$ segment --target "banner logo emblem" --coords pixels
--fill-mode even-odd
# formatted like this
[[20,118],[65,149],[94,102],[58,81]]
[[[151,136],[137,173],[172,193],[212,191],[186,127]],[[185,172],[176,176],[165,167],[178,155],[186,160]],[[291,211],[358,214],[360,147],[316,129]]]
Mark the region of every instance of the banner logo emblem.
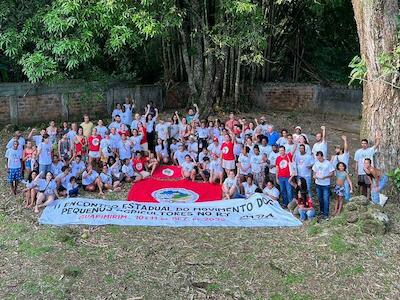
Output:
[[190,190],[183,188],[164,188],[155,191],[151,194],[156,200],[162,203],[192,203],[198,200],[200,196],[196,193]]

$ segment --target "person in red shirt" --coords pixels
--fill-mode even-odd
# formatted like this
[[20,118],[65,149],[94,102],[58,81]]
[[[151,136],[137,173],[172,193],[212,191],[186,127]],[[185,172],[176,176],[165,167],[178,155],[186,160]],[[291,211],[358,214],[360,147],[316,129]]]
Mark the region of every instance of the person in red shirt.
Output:
[[292,153],[286,153],[285,146],[279,146],[279,155],[276,159],[276,179],[279,183],[282,197],[283,201],[283,207],[286,208],[289,203],[292,199],[292,187],[289,182],[289,179],[291,175],[290,168],[290,164],[293,160]]
[[100,158],[100,148],[101,136],[97,133],[97,129],[95,128],[93,128],[91,134],[88,138],[89,158],[89,164],[93,165],[93,163],[99,164],[98,163]]
[[305,179],[301,177],[297,178],[298,183],[296,185],[297,195],[296,199],[297,201],[297,205],[300,216],[301,221],[310,220],[312,220],[315,216],[315,210],[313,206],[313,202],[309,194],[307,189],[307,185]]
[[143,157],[141,152],[139,151],[138,150],[135,154],[135,156],[132,160],[132,164],[135,172],[139,174],[140,174],[143,179],[149,177],[150,175],[150,174],[145,168],[147,163],[147,159],[144,157]]
[[235,165],[234,144],[234,137],[232,133],[233,132],[229,132],[232,134],[226,134],[224,138],[225,138],[225,140],[221,145],[220,150],[221,148],[222,166],[225,170],[226,174],[228,174],[230,170],[234,170],[235,169]]

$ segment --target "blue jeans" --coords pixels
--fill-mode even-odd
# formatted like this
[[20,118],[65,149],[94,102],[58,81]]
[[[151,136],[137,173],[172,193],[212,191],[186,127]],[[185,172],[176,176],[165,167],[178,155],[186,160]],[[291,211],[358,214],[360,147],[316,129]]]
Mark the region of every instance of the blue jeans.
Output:
[[375,179],[371,186],[371,199],[373,203],[378,204],[380,203],[379,195],[380,193],[384,188],[388,182],[388,176],[386,175],[384,175],[380,177],[379,182],[379,186],[377,190],[375,191],[372,190],[375,188],[376,188],[376,183]]
[[310,177],[302,177],[305,179],[307,186],[308,193],[310,198],[312,198],[312,192],[311,188],[312,182],[312,178]]
[[292,193],[292,187],[289,182],[289,178],[285,177],[278,177],[279,181],[281,196],[282,194],[283,204],[285,206],[287,206],[292,199],[293,198]]
[[313,208],[308,210],[301,208],[299,208],[300,219],[303,221],[307,219],[312,220],[315,216],[315,209]]
[[330,195],[330,186],[328,185],[329,186],[316,185],[316,190],[320,208],[320,213],[327,217],[329,216]]

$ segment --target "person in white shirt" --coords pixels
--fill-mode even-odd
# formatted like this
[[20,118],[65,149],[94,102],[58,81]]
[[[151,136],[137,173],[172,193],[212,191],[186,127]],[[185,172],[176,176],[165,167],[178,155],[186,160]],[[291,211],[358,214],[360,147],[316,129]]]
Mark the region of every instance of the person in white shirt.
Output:
[[196,140],[195,136],[191,135],[189,137],[189,142],[187,144],[187,149],[189,152],[191,156],[191,157],[196,158],[198,157],[198,150],[199,152],[198,142]]
[[268,180],[266,184],[266,186],[263,190],[263,194],[267,197],[267,199],[274,201],[278,201],[279,199],[280,192],[279,191],[275,186],[273,181],[269,180]]
[[178,150],[174,153],[173,158],[174,164],[177,165],[183,165],[181,164],[185,161],[185,157],[190,154],[189,153],[186,149],[185,151],[184,145],[180,144],[178,147]]
[[268,157],[272,151],[272,146],[268,144],[268,138],[264,136],[264,137],[261,138],[261,144],[259,146],[260,152],[263,156],[264,154]]
[[62,171],[61,170],[64,165],[64,163],[60,161],[58,155],[53,155],[53,160],[51,166],[51,171],[55,177],[59,175]]
[[123,162],[123,164],[121,170],[123,174],[124,181],[129,183],[135,181],[137,181],[141,179],[140,176],[141,175],[137,174],[136,175],[134,170],[131,162],[130,159],[125,159]]
[[112,118],[114,119],[116,115],[120,115],[122,111],[121,106],[121,104],[119,103],[117,103],[114,110],[113,110],[112,114]]
[[103,138],[105,137],[108,130],[106,126],[104,126],[103,122],[104,121],[100,119],[99,121],[98,119],[98,125],[94,128],[96,128],[98,134]]
[[[13,146],[14,141],[18,141],[18,148],[22,151],[24,148],[26,142],[24,138],[21,136],[21,132],[20,131],[16,131],[13,137],[14,138],[11,138],[7,144],[6,149],[10,149],[14,147]],[[32,128],[31,134],[34,130]],[[40,141],[41,143],[41,139],[40,137]]]
[[312,168],[316,185],[317,196],[319,202],[320,212],[323,216],[326,220],[329,216],[330,194],[330,180],[334,173],[335,169],[328,160],[325,159],[322,151],[318,151],[316,154],[316,160]]
[[216,183],[216,182],[219,178],[219,181],[220,185],[223,181],[224,175],[224,171],[222,167],[222,163],[220,158],[217,155],[213,154],[215,155],[211,155],[212,159],[209,166],[210,172],[210,183]]
[[245,146],[242,150],[241,154],[239,156],[237,165],[238,169],[240,175],[248,175],[251,169],[250,158],[249,154],[250,148],[247,146]]
[[361,142],[361,149],[356,150],[354,157],[355,165],[354,169],[357,170],[358,180],[358,184],[360,193],[370,199],[370,195],[371,191],[370,189],[371,185],[371,179],[366,175],[364,168],[364,162],[367,157],[372,161],[372,166],[374,166],[374,156],[377,151],[381,141],[381,132],[377,131],[375,134],[375,142],[374,146],[370,147],[367,139],[363,139]]
[[264,166],[263,155],[260,153],[258,145],[255,145],[253,149],[253,153],[250,157],[251,173],[253,174],[254,180],[258,187],[262,189],[264,184],[265,178]]
[[66,196],[67,194],[67,188],[71,177],[73,177],[71,173],[70,172],[70,168],[67,166],[63,166],[61,170],[62,172],[56,176],[55,180],[57,185],[57,189],[60,195],[62,196]]
[[279,151],[278,144],[277,146],[276,144],[272,146],[272,152],[269,154],[268,159],[269,175],[269,179],[274,182],[275,185],[276,183],[276,160],[279,155]]
[[7,158],[6,171],[8,174],[8,182],[10,183],[12,192],[15,196],[17,193],[17,188],[18,184],[22,179],[22,153],[23,153],[21,148],[19,148],[19,144],[18,140],[14,140],[12,148],[7,149],[6,152],[5,157]]
[[37,197],[36,204],[34,209],[35,213],[39,213],[39,209],[48,205],[52,202],[57,198],[59,197],[57,190],[57,186],[55,180],[53,179],[53,175],[51,172],[47,172],[45,176],[45,179],[39,179],[38,182],[39,191],[37,195]]
[[157,133],[157,137],[162,140],[166,142],[169,138],[169,133],[170,123],[168,122],[166,122],[162,119],[161,118],[158,122],[157,126],[156,124],[155,130]]
[[[98,175],[102,183],[104,188],[112,193],[113,191],[117,192],[121,190],[121,183],[118,179],[118,178],[113,179],[113,174],[111,169],[109,169],[107,164],[104,164],[102,168],[102,172]],[[116,166],[119,164],[119,160],[113,164]]]
[[288,141],[288,131],[286,129],[282,129],[281,132],[281,137],[275,142],[280,146],[285,146],[285,147],[288,152],[291,152],[287,149],[286,145]]
[[294,143],[298,143],[299,141],[300,136],[302,136],[306,139],[304,140],[308,140],[307,135],[303,133],[302,134],[302,130],[301,126],[297,126],[293,129],[295,129],[295,133],[293,133],[293,135]]
[[228,171],[228,176],[224,181],[222,186],[223,198],[224,199],[228,199],[235,198],[235,197],[237,194],[237,179],[233,170],[229,170],[231,171]]
[[252,174],[248,174],[246,178],[246,181],[241,185],[243,185],[244,193],[245,198],[248,198],[252,196],[255,192],[257,188],[257,184],[256,186],[253,181],[253,176]]
[[220,146],[219,141],[217,137],[215,137],[214,136],[213,141],[207,148],[210,153],[219,156],[221,155],[221,148],[220,150],[221,144]]
[[320,151],[323,153],[324,157],[328,157],[328,149],[326,139],[326,128],[325,126],[321,126],[321,128],[322,132],[318,132],[316,135],[316,141],[313,146],[312,149],[312,154],[314,155],[314,159],[316,158],[316,154],[319,150]]
[[121,122],[121,118],[119,114],[117,114],[114,118],[114,122],[111,123],[108,127],[108,129],[116,129],[117,131],[120,130],[123,123]]
[[126,159],[131,159],[132,157],[132,141],[128,139],[126,135],[123,133],[122,132],[121,139],[121,140],[118,145],[118,153],[119,157],[121,160],[122,161]]
[[158,163],[168,164],[169,162],[168,143],[160,138],[157,139],[157,144],[155,148],[155,152],[157,159]]
[[82,174],[82,184],[85,190],[89,192],[94,192],[98,187],[99,191],[99,195],[104,195],[103,190],[103,184],[100,179],[98,173],[94,170],[93,169],[92,165],[88,165],[85,170]]
[[312,187],[311,189],[312,181],[312,167],[314,163],[314,157],[306,152],[304,143],[299,146],[299,152],[296,153],[295,158],[294,158],[296,163],[297,169],[297,175],[304,178],[306,180],[308,193],[311,198],[312,196]]
[[197,171],[193,168],[197,165],[193,162],[191,156],[189,155],[185,155],[184,161],[180,165],[182,169],[182,176],[187,179],[191,179],[193,181],[195,180],[196,172]]

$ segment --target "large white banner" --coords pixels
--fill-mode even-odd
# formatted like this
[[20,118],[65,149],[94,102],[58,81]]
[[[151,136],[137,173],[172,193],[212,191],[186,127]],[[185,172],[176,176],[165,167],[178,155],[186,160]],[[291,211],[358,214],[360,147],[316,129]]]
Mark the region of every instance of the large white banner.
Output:
[[111,224],[127,226],[163,226],[176,227],[199,226],[204,227],[208,226],[213,227],[292,227],[299,226],[303,224],[289,212],[282,209],[278,203],[267,198],[261,194],[256,194],[248,199],[238,199],[207,202],[178,204],[170,203],[148,203],[78,198],[72,198],[57,200],[44,209],[39,221],[41,224],[58,225],[80,224],[95,225],[102,225]]

